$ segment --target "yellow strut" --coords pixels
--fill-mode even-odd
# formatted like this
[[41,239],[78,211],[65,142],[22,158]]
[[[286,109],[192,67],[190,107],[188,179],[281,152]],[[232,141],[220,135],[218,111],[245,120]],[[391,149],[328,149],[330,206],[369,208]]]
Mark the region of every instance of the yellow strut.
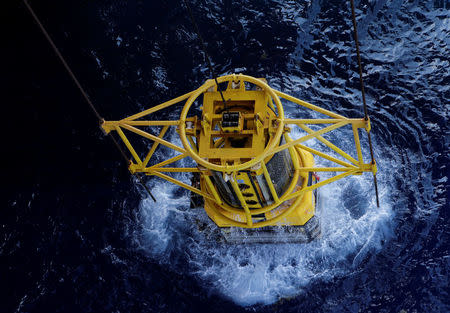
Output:
[[[266,103],[256,111],[239,113],[239,127],[247,126],[241,130],[233,127],[224,127],[222,131],[216,129],[221,117],[221,112],[210,112],[197,121],[197,117],[188,117],[189,110],[199,96],[209,97],[218,91],[214,80],[208,80],[198,89],[118,121],[106,121],[100,126],[107,132],[116,131],[136,162],[129,165],[132,173],[140,172],[157,176],[200,195],[204,197],[216,213],[231,225],[247,228],[253,228],[273,225],[285,218],[302,200],[305,194],[315,189],[348,176],[368,172],[376,173],[376,163],[364,163],[358,129],[363,128],[369,133],[371,123],[361,118],[348,118],[291,96],[271,88],[264,80],[240,74],[217,77],[218,83],[227,82],[229,87],[224,92],[231,101],[248,101],[248,97],[259,97],[257,92],[263,92]],[[273,200],[272,204],[257,208],[249,206],[236,180],[237,172],[248,171],[254,169],[264,176]],[[278,195],[266,165],[273,155],[288,148],[294,167],[294,176],[284,195]],[[226,161],[218,162],[214,161],[233,154],[227,151],[229,147],[228,137],[236,135],[236,132],[242,136],[250,136],[256,140],[268,133],[268,141],[253,141],[258,145],[265,145],[261,153],[246,159],[243,152],[230,162]],[[212,170],[231,177],[230,182],[242,208],[231,207],[223,201],[210,177]],[[347,125],[351,125],[354,137],[356,158],[323,137],[325,135]],[[285,99],[305,108],[326,115],[326,118],[312,119],[285,118],[281,99]],[[163,173],[194,172],[199,173],[207,187],[200,190]],[[154,142],[148,152],[141,157],[124,133],[123,128]],[[168,108],[185,100],[179,120],[162,120],[150,119],[151,115],[160,110]],[[306,179],[309,172],[342,172],[337,175],[307,187],[307,179],[300,180],[300,176]],[[152,162],[155,152],[161,144],[181,154],[158,163]],[[211,154],[207,157],[200,157],[197,147],[202,143],[197,137],[207,131],[211,138]],[[310,153],[332,162],[338,165],[325,167],[305,165],[305,155]],[[339,156],[335,157],[307,146],[305,142],[316,138]],[[183,147],[162,139],[172,126],[176,126]],[[284,125],[290,125],[302,128],[307,134],[299,138],[291,139],[287,136],[288,128]],[[164,167],[187,157],[191,158],[199,167]],[[139,128],[141,127],[162,127],[158,137]],[[264,221],[253,222],[252,216],[263,213],[272,217]],[[270,212],[292,200],[286,209],[277,215]],[[247,91],[244,82],[256,85],[260,91]],[[317,125],[330,124],[315,131],[306,125]],[[236,219],[232,216],[241,214],[245,217],[245,222]],[[286,143],[279,145],[282,134],[286,138]],[[253,148],[245,148],[241,151],[254,152]],[[262,113],[269,106],[268,113]],[[231,129],[231,133],[223,133]],[[301,186],[296,185],[302,180]]]

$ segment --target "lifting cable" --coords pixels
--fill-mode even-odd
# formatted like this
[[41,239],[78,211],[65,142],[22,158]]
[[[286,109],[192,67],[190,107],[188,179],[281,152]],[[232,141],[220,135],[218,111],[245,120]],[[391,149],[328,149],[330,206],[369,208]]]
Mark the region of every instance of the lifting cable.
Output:
[[[224,104],[224,109],[227,110],[227,102],[224,97],[221,89],[220,89],[216,74],[215,73],[208,53],[203,39],[201,35],[197,24],[193,15],[192,9],[186,0],[183,0],[189,14],[191,22],[194,27],[201,44],[210,72],[214,79],[221,97]],[[350,0],[351,4],[352,16],[353,20],[354,32],[354,36],[356,48],[359,70],[360,82],[363,102],[364,116],[365,121],[368,122],[369,118],[365,96],[364,85],[363,81],[361,60],[360,55],[358,38],[357,31],[356,20],[354,6],[354,1]],[[371,157],[371,162],[374,167],[375,163],[370,131],[367,131],[368,135],[368,139]],[[377,174],[373,173],[374,184],[376,196],[377,207],[379,207],[379,203],[378,188],[376,175]]]
[[[93,112],[99,121],[100,125],[105,121],[101,116],[92,102],[84,89],[81,85],[69,66],[44,27],[33,10],[32,9],[27,0],[23,0],[25,5],[49,43],[69,74]],[[124,151],[121,147],[118,142],[113,136],[110,132],[108,136],[112,141],[119,151],[128,165],[132,163],[131,162]],[[156,200],[149,189],[145,184],[140,176],[136,173],[133,175],[136,176],[138,180],[154,201],[156,202]]]
[[[366,102],[364,86],[363,79],[363,74],[360,54],[358,37],[356,20],[355,11],[354,0],[350,0],[351,6],[352,19],[354,31],[354,38],[358,63],[359,71],[360,85],[362,96],[363,105],[364,113],[364,118],[366,122],[369,121],[367,106]],[[371,162],[374,167],[375,163],[370,131],[367,131],[368,137],[368,141],[370,150],[371,158]],[[376,173],[373,173],[375,191],[376,195],[376,199],[377,207],[380,207],[379,202],[378,189],[377,182]]]
[[224,97],[221,89],[217,80],[217,77],[213,68],[206,46],[202,37],[199,29],[190,6],[186,0],[183,0],[184,3],[187,9],[191,22],[193,25],[195,29],[195,31],[199,39],[210,71],[212,76],[215,81],[218,90],[221,96],[224,106],[224,110],[228,113],[227,102]]

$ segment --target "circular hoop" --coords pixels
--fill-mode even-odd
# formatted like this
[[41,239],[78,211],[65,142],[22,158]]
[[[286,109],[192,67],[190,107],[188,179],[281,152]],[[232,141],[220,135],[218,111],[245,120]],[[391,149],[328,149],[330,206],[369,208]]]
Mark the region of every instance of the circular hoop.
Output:
[[[254,223],[250,226],[245,222],[241,222],[225,215],[221,210],[233,213],[244,214],[244,210],[230,207],[225,204],[217,204],[213,201],[205,198],[205,203],[208,203],[210,208],[213,210],[229,223],[234,226],[245,228],[256,228],[273,225],[288,215],[297,207],[304,197],[305,193],[298,195],[292,204],[278,215],[262,221]],[[279,202],[265,207],[254,210],[251,211],[251,216],[262,213],[266,213],[276,208],[286,201],[289,201],[288,197],[293,191],[298,182],[299,176],[299,170],[296,170],[293,178],[289,187],[281,197]],[[299,149],[298,154],[301,160],[301,164],[305,165],[305,159],[303,153]],[[304,179],[300,188],[301,190],[307,187],[308,179]],[[293,161],[299,166],[299,161],[296,157]]]
[[186,127],[185,123],[189,110],[193,103],[198,97],[216,84],[214,80],[210,80],[193,92],[186,102],[180,115],[179,134],[183,145],[188,155],[200,165],[212,170],[224,172],[228,172],[237,171],[252,167],[254,165],[260,162],[269,155],[270,155],[279,142],[283,132],[284,126],[284,111],[281,102],[279,98],[269,85],[254,77],[240,74],[234,74],[218,77],[217,80],[220,83],[228,81],[240,81],[253,83],[263,89],[274,101],[278,111],[278,128],[275,135],[260,155],[251,160],[241,164],[235,165],[220,165],[214,164],[200,157],[190,146],[186,136]]

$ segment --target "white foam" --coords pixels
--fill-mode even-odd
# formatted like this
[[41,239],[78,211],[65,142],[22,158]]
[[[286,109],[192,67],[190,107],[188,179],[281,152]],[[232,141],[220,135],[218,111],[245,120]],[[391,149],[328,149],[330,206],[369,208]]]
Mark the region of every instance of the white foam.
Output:
[[[174,197],[179,187],[161,180],[154,180],[151,187],[158,199],[157,204],[147,199],[141,203],[139,223],[142,223],[142,232],[139,237],[139,243],[153,258],[176,271],[186,269],[207,287],[241,305],[246,306],[259,303],[270,304],[280,299],[300,294],[305,286],[316,280],[326,281],[335,277],[350,274],[370,254],[379,250],[383,242],[391,236],[391,211],[388,191],[382,180],[380,184],[381,198],[381,208],[376,208],[372,187],[372,177],[368,174],[346,178],[340,182],[324,186],[320,190],[322,237],[308,244],[229,245],[212,241],[207,235],[215,226],[207,217],[203,209],[189,209],[189,199],[186,192]],[[342,200],[347,194],[351,194],[353,186],[359,186],[357,191],[362,194],[355,205],[361,213],[356,219],[352,217]],[[206,222],[209,226],[203,231],[199,231],[198,221]],[[351,139],[341,140],[342,147],[352,147]],[[179,173],[178,178],[189,184],[189,175]],[[301,134],[295,129],[290,134],[295,138]],[[319,142],[311,142],[312,147],[319,149]]]

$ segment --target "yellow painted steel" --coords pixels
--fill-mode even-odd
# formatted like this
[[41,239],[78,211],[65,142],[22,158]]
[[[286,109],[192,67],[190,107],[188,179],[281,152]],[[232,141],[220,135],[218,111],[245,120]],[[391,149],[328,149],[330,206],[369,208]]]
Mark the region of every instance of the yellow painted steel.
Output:
[[137,119],[151,114],[155,112],[173,105],[182,101],[190,97],[193,92],[193,91],[190,92],[183,95],[168,101],[156,106],[149,109],[133,115],[122,120],[123,121],[133,121]]
[[352,126],[352,128],[354,136],[355,144],[357,152],[359,163],[359,165],[361,165],[363,164],[363,160],[361,148],[359,137],[358,130],[355,126]]
[[150,167],[150,169],[155,168],[163,167],[164,166],[173,163],[182,159],[188,156],[187,154],[181,154],[161,162],[157,164]]
[[[265,91],[274,101],[278,112],[277,125],[277,129],[275,134],[268,143],[263,152],[249,161],[235,165],[218,165],[210,162],[202,158],[191,149],[186,138],[186,128],[185,121],[190,108],[195,100],[209,89],[215,87],[215,80],[210,80],[206,81],[205,84],[193,92],[185,104],[180,116],[179,134],[184,147],[190,156],[199,164],[212,170],[219,171],[232,172],[246,169],[258,163],[268,156],[277,145],[280,139],[284,129],[284,112],[283,107],[279,98],[275,93],[274,90],[263,81],[253,77],[240,74],[234,74],[216,78],[219,83],[231,81],[247,82],[252,83]],[[235,94],[239,96],[240,92]],[[243,151],[244,153],[248,151]]]
[[217,204],[222,205],[223,203],[223,201],[221,200],[219,195],[210,178],[208,175],[205,175],[204,177],[209,190],[212,193]]
[[253,225],[252,216],[248,207],[248,206],[236,181],[236,177],[234,175],[231,180],[231,184],[244,210],[246,219],[246,224],[250,227]]
[[179,152],[183,153],[187,152],[184,149],[171,143],[153,135],[136,128],[128,125],[126,124],[122,124],[121,126],[137,134],[154,141],[159,143]]
[[288,124],[296,124],[298,125],[303,124],[301,125],[310,124],[331,124],[338,123],[344,121],[345,121],[349,123],[354,124],[360,128],[365,127],[365,123],[364,119],[341,119],[338,118],[334,119],[285,119],[285,123]]
[[[251,211],[251,215],[259,215],[264,213],[266,220],[257,222],[250,226],[240,220],[246,220],[242,210],[237,210],[226,205],[217,206],[216,203],[205,199],[205,209],[210,218],[220,227],[226,227],[233,226],[245,228],[253,228],[262,227],[281,224],[282,225],[302,225],[308,221],[314,214],[315,208],[312,202],[303,200],[304,194],[307,198],[312,199],[311,191],[297,194],[296,198],[292,203],[290,195],[297,188],[303,190],[307,186],[308,180],[299,180],[299,171],[296,171],[289,187],[281,197],[279,203],[274,203],[265,207]],[[312,156],[307,157],[302,153],[298,153],[298,157],[294,162],[299,162],[298,158],[301,158],[301,163],[307,165],[312,165],[313,161]],[[298,219],[291,215],[299,210],[304,211],[307,206],[308,211],[307,215],[303,215],[302,223],[297,223]]]
[[128,149],[138,164],[138,165],[142,165],[142,161],[141,160],[125,135],[119,126],[116,126],[115,129],[118,133],[122,140],[125,144]]
[[261,165],[263,170],[264,176],[269,187],[270,193],[271,191],[272,196],[276,203],[279,203],[280,201],[277,194],[274,186],[272,180],[264,162],[261,162]]
[[337,123],[321,129],[321,130],[311,133],[300,138],[287,143],[283,145],[277,147],[272,150],[269,155],[283,150],[301,143],[310,139],[319,137],[321,135],[348,124],[348,122],[346,121],[342,121]]
[[[293,176],[287,189],[280,198],[279,196],[280,202],[275,202],[270,205],[264,207],[252,209],[251,213],[254,215],[266,213],[274,209],[281,204],[288,195],[292,193],[296,186],[303,183],[300,179],[300,170],[295,170]],[[312,157],[310,159],[310,163],[308,163],[303,153],[298,152],[292,160],[294,164],[294,168],[299,167],[299,163],[303,164],[307,166],[313,164]],[[242,213],[242,210],[233,207],[225,203],[220,204],[220,209],[234,214],[238,214]],[[237,224],[234,226],[241,226],[243,225]],[[308,181],[304,180],[305,184]]]
[[143,172],[147,173],[160,172],[193,172],[191,173],[197,172],[201,172],[198,168],[180,167],[182,168],[170,167],[149,167],[151,168],[146,168]]
[[[348,160],[356,165],[358,164],[358,161],[357,161],[352,157],[346,153],[341,149],[336,146],[329,141],[325,139],[321,136],[317,136],[316,138],[330,148]],[[298,124],[299,127],[304,130],[310,134],[312,134],[314,131],[305,125],[303,124]]]
[[[150,150],[144,160],[143,165],[144,167],[147,166],[148,163],[151,157],[156,150],[159,144],[159,142],[154,142]],[[168,130],[168,126],[164,126],[160,133],[158,137],[162,139],[165,134],[167,131]]]
[[196,145],[192,138],[193,137],[188,135],[187,137],[189,141],[190,145],[191,143],[191,148],[193,149],[195,153],[199,153],[198,152],[196,148]]
[[[312,190],[350,175],[359,175],[365,172],[376,172],[376,164],[364,163],[358,129],[362,128],[370,132],[370,122],[360,118],[348,118],[291,96],[271,88],[264,79],[238,74],[217,77],[218,83],[227,83],[227,88],[222,91],[227,103],[226,107],[223,103],[214,80],[208,80],[197,89],[144,111],[120,120],[103,122],[102,127],[105,132],[116,131],[133,157],[129,168],[132,173],[140,172],[159,177],[203,196],[205,201],[205,209],[210,218],[220,227],[233,226],[247,228],[255,228],[273,225],[304,225],[315,213],[315,201]],[[282,194],[278,194],[266,165],[276,153],[279,153],[287,149],[293,164],[293,172],[286,190]],[[340,148],[323,136],[347,125],[351,125],[356,149],[351,153]],[[326,115],[326,118],[312,119],[285,118],[281,99],[295,103],[307,109]],[[152,115],[160,110],[166,109],[181,102],[185,102],[178,120],[161,120],[151,119]],[[200,190],[162,172],[170,173],[185,172],[200,173]],[[152,141],[150,149],[140,157],[125,131],[133,133]],[[219,178],[229,182],[239,204],[227,203],[216,184]],[[159,144],[182,154],[157,163],[152,161]],[[237,126],[222,127],[222,119],[227,112],[239,112],[239,122]],[[311,184],[311,172],[342,172],[322,181]],[[303,143],[315,138],[332,151],[333,155],[309,147]],[[197,167],[165,167],[168,165],[187,157],[196,162]],[[200,96],[204,97],[200,109],[202,113],[201,118],[194,116],[188,117],[190,109]],[[264,177],[272,200],[261,200],[263,193],[262,186],[254,182],[257,177]],[[162,138],[175,126],[181,146]],[[319,167],[315,165],[313,155],[333,162],[336,166]],[[288,136],[289,128],[295,126],[304,131],[306,135],[292,139]],[[141,128],[162,127],[157,137]],[[327,125],[315,131],[306,125]],[[254,88],[248,89],[249,84]],[[284,135],[284,142],[280,141]]]

